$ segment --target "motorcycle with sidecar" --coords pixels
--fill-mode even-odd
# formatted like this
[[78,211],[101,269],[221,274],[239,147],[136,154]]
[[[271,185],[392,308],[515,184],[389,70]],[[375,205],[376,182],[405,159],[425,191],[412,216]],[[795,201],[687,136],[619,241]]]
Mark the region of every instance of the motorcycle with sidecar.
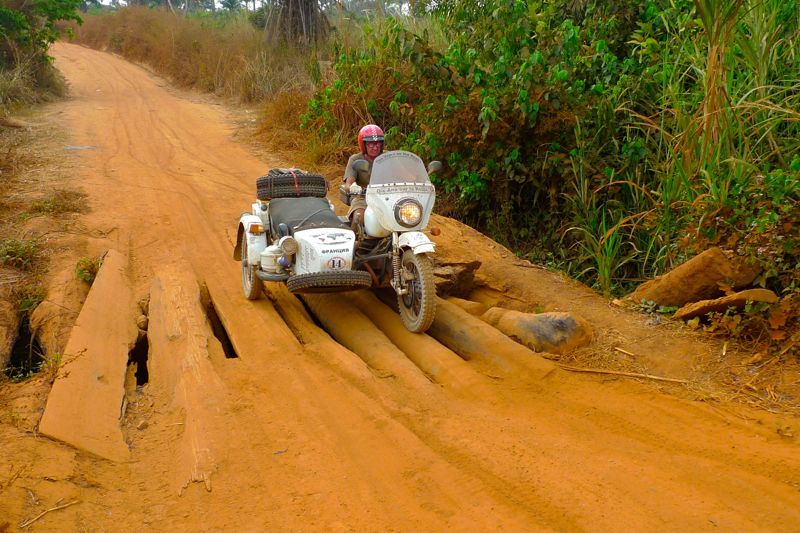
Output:
[[[363,191],[367,205],[363,218],[363,226],[353,231],[347,218],[335,215],[333,204],[327,198],[327,183],[324,177],[294,169],[274,169],[257,180],[257,197],[249,213],[243,213],[239,219],[234,258],[241,262],[242,287],[247,299],[258,299],[263,289],[262,281],[281,282],[293,293],[350,291],[365,288],[392,288],[396,295],[399,313],[404,326],[412,332],[425,332],[430,326],[435,316],[435,288],[433,276],[433,257],[436,247],[425,232],[435,203],[435,188],[428,176],[441,169],[441,163],[433,160],[427,168],[416,154],[405,151],[386,151],[374,160],[368,186]],[[353,196],[343,187],[339,194],[348,206]],[[368,172],[368,162],[360,161],[356,163],[356,172]]]

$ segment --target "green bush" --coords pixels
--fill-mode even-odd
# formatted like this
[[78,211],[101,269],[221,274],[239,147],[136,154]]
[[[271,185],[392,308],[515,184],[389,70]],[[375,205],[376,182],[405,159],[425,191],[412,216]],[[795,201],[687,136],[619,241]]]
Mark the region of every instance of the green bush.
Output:
[[99,271],[102,261],[99,259],[95,259],[84,257],[77,261],[75,272],[76,278],[91,285],[95,279]]
[[53,68],[47,55],[47,48],[61,35],[57,24],[61,21],[81,21],[77,9],[82,0],[38,0],[33,2],[10,0],[0,5],[0,33],[3,37],[0,41],[0,114],[6,114],[15,107],[44,99],[47,93],[61,94],[63,90],[63,83]]

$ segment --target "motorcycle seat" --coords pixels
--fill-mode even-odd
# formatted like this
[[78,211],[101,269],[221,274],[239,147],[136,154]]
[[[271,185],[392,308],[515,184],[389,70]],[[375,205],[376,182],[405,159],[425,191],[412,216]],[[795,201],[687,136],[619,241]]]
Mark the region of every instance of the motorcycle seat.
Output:
[[279,227],[283,223],[288,230],[288,235],[293,235],[295,231],[319,228],[335,228],[350,229],[349,224],[343,221],[335,214],[326,198],[307,197],[299,198],[277,198],[270,201],[268,210],[272,234],[282,236]]

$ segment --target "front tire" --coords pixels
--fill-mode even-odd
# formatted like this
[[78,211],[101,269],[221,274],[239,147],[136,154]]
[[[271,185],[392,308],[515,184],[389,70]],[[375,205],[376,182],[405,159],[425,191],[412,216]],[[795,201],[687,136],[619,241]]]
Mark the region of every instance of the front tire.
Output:
[[242,286],[245,297],[249,300],[256,300],[260,298],[263,290],[263,283],[257,276],[257,266],[248,264],[248,245],[247,234],[242,236],[241,264],[242,272]]
[[435,288],[433,272],[433,260],[428,256],[423,254],[417,255],[411,250],[407,250],[402,254],[401,264],[404,271],[402,275],[408,280],[407,285],[408,292],[404,295],[398,295],[398,304],[400,316],[405,327],[410,331],[416,333],[425,332],[432,324],[435,314]]

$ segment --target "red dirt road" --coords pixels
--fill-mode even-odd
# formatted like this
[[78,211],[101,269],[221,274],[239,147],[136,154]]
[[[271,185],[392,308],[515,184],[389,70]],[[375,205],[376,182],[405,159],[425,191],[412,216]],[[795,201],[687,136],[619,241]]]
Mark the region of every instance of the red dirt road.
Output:
[[[289,166],[292,162],[256,155],[234,140],[225,111],[175,91],[143,70],[114,56],[63,43],[53,48],[56,64],[70,82],[72,99],[60,105],[71,145],[81,147],[75,184],[87,192],[93,212],[80,218],[87,230],[86,250],[113,249],[128,258],[127,272],[94,288],[112,311],[138,317],[137,310],[113,305],[115,295],[131,289],[135,300],[149,296],[149,382],[137,392],[129,376],[122,430],[130,455],[112,460],[4,426],[0,432],[0,521],[14,526],[59,503],[77,502],[41,517],[31,528],[43,531],[324,531],[745,530],[800,531],[800,459],[797,442],[776,432],[777,419],[679,398],[635,381],[569,373],[534,355],[520,366],[532,371],[507,372],[501,354],[467,362],[426,336],[418,352],[388,323],[366,313],[357,327],[372,344],[360,357],[322,330],[295,299],[273,288],[271,298],[250,302],[241,295],[239,265],[231,258],[237,218],[253,199],[255,178],[271,166]],[[523,265],[498,246],[458,223],[438,218],[443,234],[435,238],[440,258],[450,261],[481,260],[482,298],[506,299],[525,309],[540,307],[577,312],[595,326],[600,344],[613,333],[627,342],[628,350],[649,353],[649,369],[683,378],[706,345],[674,333],[645,327],[641,318],[613,308],[585,289],[545,271]],[[202,303],[210,298],[239,358],[228,358],[211,330]],[[79,323],[83,331],[102,330],[102,311]],[[50,423],[68,432],[78,425],[66,415]],[[442,371],[420,370],[434,351]],[[329,302],[352,310],[353,300],[330,295]],[[342,318],[328,317],[334,338]],[[42,503],[33,506],[29,492]]]

